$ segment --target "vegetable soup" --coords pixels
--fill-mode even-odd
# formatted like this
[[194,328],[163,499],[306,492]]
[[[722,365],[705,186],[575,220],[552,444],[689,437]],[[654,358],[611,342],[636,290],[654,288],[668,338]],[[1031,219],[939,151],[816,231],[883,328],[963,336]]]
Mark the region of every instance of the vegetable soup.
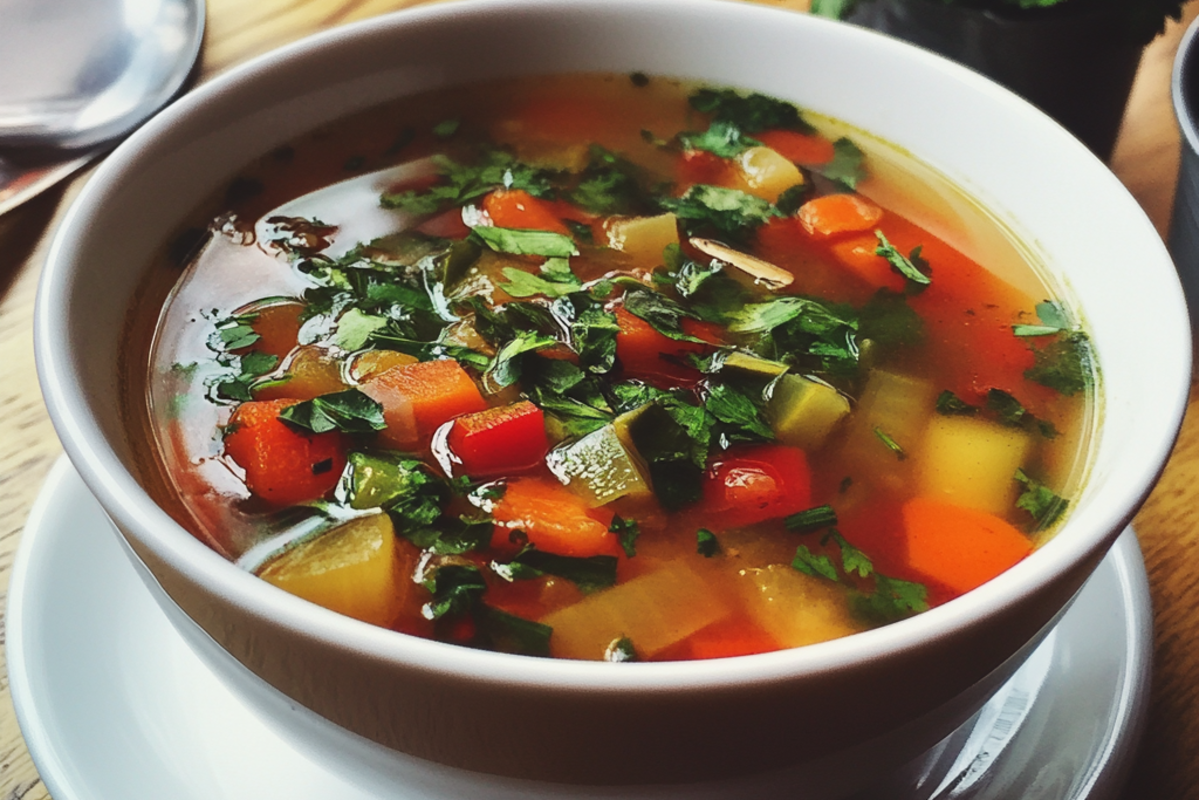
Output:
[[155,264],[129,339],[147,351],[136,387],[174,515],[215,550],[284,590],[362,621],[441,641],[523,654],[617,661],[698,659],[752,654],[820,642],[905,618],[968,592],[1019,562],[1054,530],[1080,480],[1095,412],[1096,377],[1086,335],[1003,225],[924,165],[860,131],[759,94],[636,74],[522,78],[416,96],[346,119],[260,157],[201,209]]

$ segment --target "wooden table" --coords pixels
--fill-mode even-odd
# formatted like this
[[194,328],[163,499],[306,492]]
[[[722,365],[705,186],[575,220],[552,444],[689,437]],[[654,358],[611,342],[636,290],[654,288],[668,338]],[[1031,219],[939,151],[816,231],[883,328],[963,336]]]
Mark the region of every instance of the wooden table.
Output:
[[[1138,517],[1136,526],[1145,554],[1153,596],[1156,630],[1154,686],[1147,731],[1125,796],[1130,800],[1191,800],[1199,795],[1199,602],[1194,594],[1199,581],[1199,406],[1199,395],[1193,392],[1190,413],[1163,479]],[[85,178],[52,191],[0,219],[0,614],[22,525],[47,471],[61,450],[44,409],[36,381],[32,350],[32,311],[38,274],[45,254],[49,232]],[[1168,223],[1178,164],[1178,132],[1169,102],[1169,70],[1185,23],[1199,14],[1199,0],[1190,0],[1182,24],[1174,23],[1146,50],[1111,166],[1164,235]],[[208,0],[208,26],[200,72],[201,80],[247,58],[317,30],[415,4],[407,0]],[[0,800],[41,800],[49,796],[34,768],[13,714],[5,672],[0,668]],[[807,0],[767,0],[772,4],[803,10]],[[4,630],[0,615],[0,643]]]

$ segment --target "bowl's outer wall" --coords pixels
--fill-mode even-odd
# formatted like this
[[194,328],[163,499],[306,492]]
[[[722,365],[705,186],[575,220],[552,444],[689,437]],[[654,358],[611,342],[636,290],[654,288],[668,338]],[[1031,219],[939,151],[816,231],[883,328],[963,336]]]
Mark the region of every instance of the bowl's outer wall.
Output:
[[[1061,129],[1012,95],[945,61],[850,26],[745,4],[658,0],[561,3],[489,1],[417,10],[332,32],[307,45],[289,47],[200,88],[137,133],[102,166],[64,222],[48,259],[35,325],[39,371],[51,416],[79,472],[171,597],[217,641],[260,676],[311,708],[376,740],[454,764],[506,774],[595,782],[657,781],[736,772],[801,760],[818,751],[859,742],[921,715],[984,680],[1059,613],[1141,502],[1164,463],[1181,419],[1191,365],[1186,344],[1154,350],[1130,334],[1128,320],[1154,320],[1154,337],[1190,342],[1177,279],[1153,228],[1114,177]],[[1105,377],[1105,415],[1088,484],[1063,532],[1015,569],[954,603],[889,627],[819,646],[720,664],[636,665],[629,669],[505,657],[409,639],[339,619],[236,570],[179,528],[136,484],[117,389],[124,317],[149,261],[198,201],[231,180],[239,165],[324,122],[395,96],[451,83],[520,73],[595,70],[671,74],[762,90],[871,130],[929,161],[1012,223],[1048,262],[1068,274],[1061,291],[1084,309]],[[1137,292],[1124,291],[1122,269],[1138,263]]]

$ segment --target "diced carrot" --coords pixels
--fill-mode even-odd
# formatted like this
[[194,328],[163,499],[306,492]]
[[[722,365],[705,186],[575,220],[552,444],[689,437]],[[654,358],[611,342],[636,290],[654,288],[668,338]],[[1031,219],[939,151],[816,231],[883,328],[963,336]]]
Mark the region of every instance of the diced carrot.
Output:
[[296,301],[283,301],[257,307],[251,306],[241,308],[234,312],[235,315],[252,315],[251,328],[259,338],[252,345],[232,351],[239,354],[255,351],[274,356],[281,360],[286,357],[297,344],[299,330],[301,325],[300,317],[305,307],[303,303]]
[[427,235],[450,239],[463,239],[470,233],[470,229],[462,219],[462,212],[460,208],[452,208],[425,220],[416,227],[417,231]]
[[753,134],[753,137],[795,163],[806,165],[821,165],[831,161],[834,156],[833,144],[826,138],[818,134],[805,134],[794,131],[778,129],[765,131]]
[[531,544],[542,550],[562,555],[583,557],[604,554],[617,554],[620,550],[618,538],[609,531],[611,512],[589,508],[581,498],[553,479],[530,477],[508,481],[503,497],[495,505],[491,513],[497,524],[490,545],[503,551],[511,550],[510,534],[515,530],[523,531]]
[[540,463],[548,451],[549,447],[543,411],[528,400],[510,405],[492,408],[458,417],[449,431],[447,442],[452,453],[460,460],[463,473],[475,477],[489,477],[526,470]]
[[556,213],[553,205],[531,195],[526,191],[517,189],[511,190],[500,189],[492,192],[483,199],[482,206],[496,227],[506,228],[549,231],[569,235],[569,230]]
[[440,425],[460,415],[484,410],[486,404],[475,383],[458,362],[451,360],[438,360],[394,367],[372,377],[358,388],[383,406],[383,414],[387,427],[378,434],[382,444],[400,449],[411,449],[424,443]]
[[[711,348],[701,343],[671,339],[656,330],[648,323],[618,306],[615,311],[619,328],[616,338],[616,355],[625,374],[630,377],[691,383],[699,381],[700,373],[684,361],[687,355],[707,352]],[[684,333],[714,344],[720,343],[722,330],[718,325],[684,317],[680,326]]]
[[883,214],[882,209],[868,200],[858,195],[845,193],[827,195],[810,200],[802,205],[795,215],[809,235],[819,239],[825,239],[843,234],[865,231],[875,226]]
[[679,654],[679,658],[700,659],[733,657],[774,651],[780,649],[779,643],[768,633],[746,619],[731,616],[699,630],[682,643],[683,652]]
[[876,252],[880,243],[876,235],[872,233],[853,236],[832,243],[830,248],[838,263],[846,267],[855,275],[874,288],[884,287],[901,292],[906,286],[906,279],[890,265],[886,258],[879,256]]
[[244,470],[246,486],[253,495],[275,506],[285,506],[316,500],[328,493],[337,484],[346,462],[344,437],[339,433],[305,434],[294,429],[279,419],[279,414],[296,400],[249,401],[240,405],[233,415],[224,442],[225,453]]
[[927,498],[916,498],[902,505],[902,514],[909,562],[912,568],[948,586],[959,593],[964,593],[992,579],[1011,567],[1032,552],[1032,545],[1028,537],[1009,523],[991,514]]

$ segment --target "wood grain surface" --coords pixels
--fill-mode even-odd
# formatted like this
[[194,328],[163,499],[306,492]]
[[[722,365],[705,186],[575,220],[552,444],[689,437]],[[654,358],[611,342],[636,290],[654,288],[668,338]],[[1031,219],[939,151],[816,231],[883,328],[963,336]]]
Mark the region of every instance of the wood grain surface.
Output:
[[[1124,796],[1129,800],[1192,800],[1199,795],[1199,567],[1199,396],[1194,391],[1180,440],[1160,483],[1135,523],[1148,566],[1155,616],[1155,670],[1148,728]],[[25,518],[47,471],[61,450],[40,399],[32,352],[32,320],[36,283],[51,231],[87,174],[0,218],[0,645],[4,641],[3,599]],[[1174,23],[1146,49],[1111,165],[1164,236],[1168,224],[1179,157],[1179,135],[1170,104],[1169,85],[1171,64],[1186,22],[1199,14],[1199,0],[1190,0],[1181,23]],[[417,4],[409,0],[208,0],[208,24],[198,80],[203,80],[239,62],[320,29]],[[0,800],[45,800],[49,795],[39,778],[22,739],[11,705],[6,672],[0,667]],[[804,11],[807,0],[768,0],[770,4]]]

